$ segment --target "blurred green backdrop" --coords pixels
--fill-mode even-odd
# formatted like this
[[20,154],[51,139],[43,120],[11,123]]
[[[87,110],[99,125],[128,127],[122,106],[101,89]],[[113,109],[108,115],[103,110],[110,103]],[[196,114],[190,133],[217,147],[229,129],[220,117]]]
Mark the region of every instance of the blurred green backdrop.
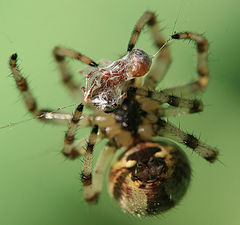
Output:
[[[204,34],[210,42],[210,58],[211,80],[207,91],[200,95],[205,104],[205,111],[199,115],[193,115],[170,120],[180,125],[183,129],[193,133],[208,143],[221,149],[220,162],[210,165],[188,149],[186,151],[192,163],[193,173],[191,187],[182,202],[176,208],[161,216],[139,219],[133,217],[123,212],[109,196],[105,187],[98,206],[88,206],[83,200],[79,177],[81,160],[71,161],[65,160],[60,153],[66,127],[44,125],[35,120],[10,128],[0,130],[0,141],[1,145],[0,158],[0,225],[10,225],[43,224],[47,225],[104,224],[147,224],[153,224],[236,225],[240,224],[239,204],[240,198],[239,160],[240,156],[239,145],[239,120],[240,106],[239,101],[240,93],[239,84],[240,80],[239,53],[239,15],[240,3],[236,0],[222,1],[210,0],[124,0],[116,1],[112,0],[90,1],[77,0],[59,1],[36,1],[32,0],[10,1],[0,0],[0,69],[1,79],[0,86],[1,96],[0,126],[29,118],[8,68],[8,57],[16,51],[19,55],[19,62],[23,72],[28,79],[40,106],[55,108],[76,103],[61,84],[51,52],[55,45],[61,45],[78,50],[96,60],[104,58],[113,60],[125,52],[132,29],[140,15],[146,10],[155,10],[166,38],[172,33],[175,20],[178,20],[174,31],[192,31]],[[176,41],[171,44],[173,63],[160,88],[163,88],[195,78],[195,49],[192,43]],[[155,52],[149,35],[146,28],[136,46],[151,54]],[[87,137],[89,128],[79,129],[78,138]],[[73,71],[77,72],[83,65],[77,62],[71,62]],[[103,144],[99,144],[99,151]]]

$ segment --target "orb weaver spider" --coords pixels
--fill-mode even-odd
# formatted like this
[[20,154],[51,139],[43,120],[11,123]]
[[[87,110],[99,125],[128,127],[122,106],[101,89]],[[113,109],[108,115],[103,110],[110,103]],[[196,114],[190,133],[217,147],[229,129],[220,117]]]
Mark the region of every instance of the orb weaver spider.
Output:
[[[161,34],[154,12],[146,11],[140,18],[134,28],[127,49],[128,53],[120,59],[112,62],[102,61],[98,64],[89,58],[76,51],[60,47],[54,48],[53,53],[61,73],[62,81],[71,92],[84,98],[85,106],[92,109],[93,113],[82,115],[84,105],[80,103],[73,114],[62,112],[58,113],[37,107],[36,101],[29,89],[26,79],[22,76],[17,64],[17,54],[13,54],[10,59],[10,67],[18,88],[30,113],[44,122],[60,123],[64,121],[69,122],[67,131],[65,135],[62,152],[68,159],[75,159],[84,155],[84,161],[81,175],[84,191],[84,199],[91,204],[96,204],[103,187],[104,177],[113,158],[118,149],[123,148],[127,149],[112,164],[109,175],[109,191],[111,195],[120,205],[123,209],[138,216],[162,213],[176,205],[184,195],[190,182],[191,170],[188,159],[183,151],[173,141],[185,145],[211,163],[217,159],[218,150],[202,142],[192,135],[183,131],[164,119],[169,117],[201,112],[204,106],[200,100],[184,98],[204,89],[207,85],[209,76],[207,63],[208,51],[208,44],[206,39],[201,35],[189,32],[176,33],[170,37],[174,39],[188,39],[195,42],[198,54],[197,69],[198,76],[196,80],[187,84],[157,91],[156,87],[163,78],[171,62],[169,48]],[[159,48],[166,46],[156,57],[156,62],[152,65],[152,58],[142,50],[134,48],[140,33],[146,24],[149,28],[155,44]],[[81,61],[90,66],[79,73],[87,73],[83,97],[80,86],[75,84],[69,71],[65,60],[66,56]],[[77,127],[91,126],[92,130],[85,149],[83,143],[75,142],[75,135]],[[99,158],[92,176],[93,152],[96,142],[106,137],[108,141]],[[152,137],[163,137],[169,139],[154,141]],[[147,73],[143,84],[138,80]]]

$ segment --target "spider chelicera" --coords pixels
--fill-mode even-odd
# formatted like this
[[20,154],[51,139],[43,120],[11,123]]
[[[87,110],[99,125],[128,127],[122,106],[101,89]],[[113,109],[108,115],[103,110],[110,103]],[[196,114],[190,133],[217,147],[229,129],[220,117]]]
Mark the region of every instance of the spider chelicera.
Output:
[[[73,114],[61,112],[56,113],[51,110],[39,109],[33,96],[28,87],[26,79],[20,73],[17,63],[17,54],[13,54],[10,59],[10,67],[18,88],[29,111],[43,122],[59,123],[68,122],[68,129],[65,135],[62,152],[68,159],[76,159],[84,154],[84,162],[82,168],[81,179],[84,189],[84,199],[89,203],[93,204],[97,202],[103,186],[104,177],[116,151],[121,148],[127,149],[112,164],[109,175],[109,191],[111,195],[121,206],[124,210],[137,215],[150,215],[164,212],[177,204],[185,193],[190,182],[191,170],[188,159],[183,151],[172,141],[183,144],[191,149],[212,164],[217,158],[218,150],[202,142],[194,136],[185,132],[168,122],[163,118],[201,112],[204,108],[200,100],[184,98],[202,90],[207,86],[209,77],[207,61],[208,53],[208,44],[206,39],[201,35],[189,32],[172,34],[172,39],[188,39],[195,42],[198,56],[197,63],[197,70],[198,76],[195,81],[179,86],[157,91],[156,87],[164,76],[171,62],[169,48],[161,34],[153,12],[147,11],[140,18],[134,28],[127,49],[128,53],[120,59],[113,62],[102,61],[98,64],[89,58],[75,51],[57,46],[53,53],[61,73],[62,80],[71,93],[81,95],[86,107],[92,108],[93,113],[82,115],[84,105],[80,103]],[[144,25],[148,25],[155,44],[159,48],[166,46],[156,57],[154,64],[152,65],[152,58],[141,49],[133,49]],[[72,76],[68,69],[65,57],[73,58],[90,65],[79,73],[86,73],[86,84],[83,95],[81,87],[73,82]],[[91,126],[92,130],[88,140],[87,146],[75,141],[75,135],[77,128],[82,126]],[[92,176],[92,164],[94,145],[103,138],[107,138],[108,142],[99,157]],[[168,140],[154,141],[153,137],[164,137]],[[147,73],[144,83],[140,78]]]

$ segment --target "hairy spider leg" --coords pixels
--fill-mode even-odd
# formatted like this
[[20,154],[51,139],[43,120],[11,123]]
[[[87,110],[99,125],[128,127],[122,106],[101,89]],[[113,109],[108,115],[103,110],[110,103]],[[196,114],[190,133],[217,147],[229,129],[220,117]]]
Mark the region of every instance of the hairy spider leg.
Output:
[[166,94],[163,91],[155,92],[148,90],[147,90],[140,88],[135,87],[131,87],[128,91],[128,94],[134,94],[145,97],[150,98],[155,101],[157,101],[161,103],[167,103],[172,106],[175,107],[180,107],[189,109],[189,112],[193,113],[195,112],[199,112],[203,110],[203,105],[202,101],[195,99],[188,99],[172,95]]
[[[27,80],[23,76],[21,72],[17,63],[18,57],[16,53],[10,57],[9,64],[13,77],[16,83],[17,87],[21,94],[25,104],[28,110],[33,116],[37,118],[41,121],[49,123],[62,124],[69,120],[70,115],[71,114],[62,112],[59,110],[56,111],[58,112],[54,112],[54,110],[48,109],[39,109],[37,105],[37,102],[31,91],[29,90],[29,86]],[[51,118],[48,117],[53,117]]]
[[182,33],[177,33],[171,36],[174,40],[175,39],[191,40],[195,42],[197,50],[197,70],[198,76],[196,80],[192,82],[182,85],[170,88],[164,89],[163,92],[167,94],[171,94],[180,96],[184,96],[194,94],[205,89],[208,84],[209,77],[208,58],[208,43],[206,39],[201,35],[190,32],[186,32]]
[[102,191],[104,180],[104,178],[106,174],[111,162],[115,152],[117,149],[116,143],[112,142],[114,141],[109,141],[104,148],[100,155],[96,164],[96,167],[94,172],[93,173],[92,182],[89,187],[84,189],[84,197],[87,202],[91,204],[96,204],[98,201],[99,196]]
[[161,119],[160,118],[155,126],[155,134],[159,135],[160,136],[169,138],[190,148],[195,152],[199,154],[201,157],[205,159],[211,163],[215,162],[218,156],[218,150],[215,148],[208,145],[197,139],[194,135],[183,132],[183,131],[172,124]]
[[[141,32],[145,25],[148,25],[149,28],[153,38],[155,45],[158,49],[162,47],[166,42],[164,38],[163,38],[158,25],[155,13],[150,11],[146,11],[139,19],[136,24],[133,31],[128,44],[128,51],[130,51],[134,48],[138,38]],[[152,65],[151,69],[146,77],[143,87],[152,90],[154,90],[158,84],[163,78],[167,71],[171,62],[169,47],[167,44],[164,49],[157,55],[156,62]]]
[[73,76],[70,71],[66,62],[65,57],[67,57],[75,59],[81,61],[86,64],[92,67],[98,67],[98,64],[89,58],[74,50],[58,46],[54,48],[53,53],[54,57],[56,61],[60,71],[63,84],[67,87],[70,92],[79,99],[83,100],[83,94],[80,85],[75,83],[73,80]]
[[93,164],[92,166],[93,158],[93,153],[94,147],[96,143],[98,130],[98,126],[96,125],[94,125],[91,132],[87,145],[86,151],[84,159],[83,167],[82,168],[81,179],[84,189],[84,198],[87,202],[88,200],[91,201],[87,198],[89,198],[88,194],[90,189],[92,188],[92,170]]

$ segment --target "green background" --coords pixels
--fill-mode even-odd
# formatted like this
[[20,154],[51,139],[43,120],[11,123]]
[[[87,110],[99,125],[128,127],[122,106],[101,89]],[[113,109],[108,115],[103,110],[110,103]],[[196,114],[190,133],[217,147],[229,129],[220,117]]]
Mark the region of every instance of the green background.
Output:
[[[0,0],[0,101],[1,105],[0,116],[0,126],[30,118],[22,102],[21,97],[10,74],[8,66],[8,57],[16,51],[19,55],[19,62],[24,74],[27,78],[40,106],[56,108],[78,102],[69,95],[61,83],[51,52],[54,46],[61,45],[78,50],[96,60],[103,58],[113,60],[125,53],[130,34],[136,21],[145,10],[155,10],[166,38],[171,34],[176,20],[175,31],[191,31],[205,34],[210,43],[210,55],[209,60],[211,75],[209,87],[200,97],[205,102],[205,110],[202,114],[169,119],[199,137],[204,141],[220,149],[220,162],[210,165],[188,149],[184,148],[189,156],[193,170],[192,183],[186,196],[178,206],[165,214],[155,217],[138,219],[126,213],[109,197],[106,186],[97,206],[89,206],[83,201],[82,188],[79,177],[82,160],[68,161],[60,154],[66,127],[61,126],[45,125],[35,120],[13,127],[0,130],[0,225],[21,225],[32,224],[36,225],[115,224],[152,224],[240,225],[240,213],[239,138],[240,89],[239,44],[239,15],[240,3],[236,0],[221,1],[217,0],[167,0],[123,0],[115,1],[111,0],[91,1],[74,0],[62,1],[51,0],[31,1],[8,1]],[[193,43],[174,41],[171,45],[173,61],[171,68],[160,87],[162,88],[185,82],[195,77],[196,52]],[[155,53],[148,31],[144,29],[137,46],[151,54]],[[89,129],[85,127],[77,132],[80,139],[87,137]],[[78,62],[71,62],[73,71],[77,72],[83,65]],[[95,160],[103,144],[100,143],[96,149]]]

